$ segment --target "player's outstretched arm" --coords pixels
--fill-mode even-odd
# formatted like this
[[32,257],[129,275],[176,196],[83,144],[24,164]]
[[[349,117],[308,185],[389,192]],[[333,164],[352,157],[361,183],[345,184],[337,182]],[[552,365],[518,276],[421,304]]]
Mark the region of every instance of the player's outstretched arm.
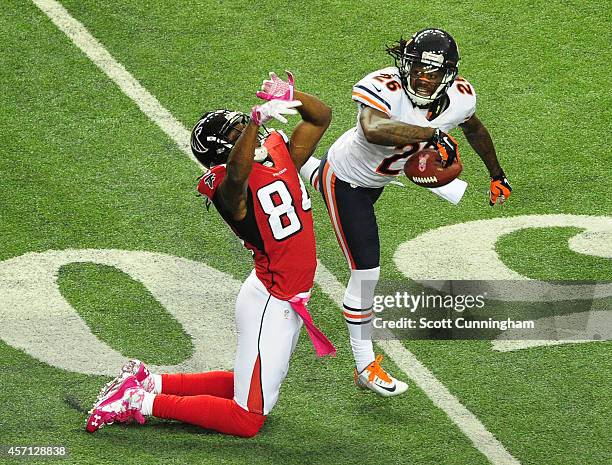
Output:
[[332,116],[332,111],[328,106],[315,96],[295,90],[293,98],[302,102],[301,106],[296,108],[302,117],[302,121],[296,126],[291,135],[289,149],[293,161],[298,171],[306,161],[314,152],[320,140],[330,124]]
[[363,106],[360,114],[359,121],[368,142],[379,145],[388,146],[402,147],[409,144],[431,140],[434,135],[434,128],[417,126],[404,123],[399,121],[391,120],[387,114],[383,112],[367,106]]
[[482,123],[474,114],[464,123],[460,126],[467,140],[473,149],[479,156],[482,160],[487,168],[491,177],[493,178],[502,174],[502,169],[498,161],[494,145],[489,133],[485,126]]
[[490,194],[489,204],[493,206],[498,203],[503,203],[510,196],[512,189],[497,158],[495,148],[489,133],[485,126],[482,123],[474,114],[464,123],[460,125],[468,142],[484,163],[488,170],[491,178]]
[[282,123],[288,122],[284,115],[293,115],[299,113],[295,108],[303,104],[298,100],[272,100],[262,105],[258,105],[252,108],[251,119],[238,138],[229,155],[226,168],[226,174],[217,191],[222,205],[232,216],[235,221],[240,221],[245,218],[247,211],[247,195],[248,179],[251,172],[256,148],[259,146],[258,133],[260,126],[271,119],[276,119]]
[[255,150],[259,143],[257,138],[259,127],[252,119],[243,131],[233,147],[228,158],[225,177],[221,183],[217,191],[224,209],[228,211],[236,221],[241,221],[246,216],[247,208],[247,193],[248,179],[251,172]]

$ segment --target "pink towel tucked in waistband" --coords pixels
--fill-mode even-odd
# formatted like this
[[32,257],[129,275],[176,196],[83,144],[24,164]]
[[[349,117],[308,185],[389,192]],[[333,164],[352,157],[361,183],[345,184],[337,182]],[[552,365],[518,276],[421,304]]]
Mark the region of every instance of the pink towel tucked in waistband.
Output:
[[314,323],[311,315],[306,307],[309,297],[302,297],[294,296],[289,302],[296,313],[301,317],[305,324],[307,331],[318,357],[322,357],[326,355],[336,356],[336,349],[329,339],[325,336],[323,332],[316,327]]

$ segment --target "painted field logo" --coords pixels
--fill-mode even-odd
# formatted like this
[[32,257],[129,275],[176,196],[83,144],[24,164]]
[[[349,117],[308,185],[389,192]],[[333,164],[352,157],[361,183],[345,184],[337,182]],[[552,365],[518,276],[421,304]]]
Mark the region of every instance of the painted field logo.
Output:
[[[88,262],[115,267],[143,284],[153,296],[182,326],[192,339],[194,354],[176,366],[150,367],[155,371],[205,371],[213,369],[226,369],[232,366],[235,348],[234,343],[233,305],[241,283],[228,275],[205,264],[170,255],[141,251],[103,250],[90,249],[68,250],[26,254],[0,263],[0,339],[11,346],[23,350],[31,356],[52,366],[81,373],[115,375],[115,367],[124,363],[125,357],[92,334],[87,324],[61,294],[57,281],[60,268],[71,263]],[[534,282],[506,267],[495,252],[495,244],[501,236],[524,228],[577,227],[586,230],[569,240],[569,248],[575,252],[600,257],[612,258],[612,218],[606,217],[563,215],[532,215],[471,222],[442,227],[425,233],[400,245],[393,257],[397,267],[407,278],[419,282],[431,280],[471,280],[488,279],[523,280],[526,284]],[[529,297],[535,301],[548,301],[612,296],[612,284],[602,284],[594,290],[592,286],[576,285],[557,285],[544,295],[535,293]],[[316,280],[322,291],[340,305],[345,288],[320,264]],[[502,294],[488,298],[507,298]],[[525,285],[524,292],[532,286]]]
[[182,326],[185,332],[191,337],[194,351],[191,357],[174,366],[150,366],[154,372],[203,371],[232,368],[235,351],[233,305],[241,283],[230,276],[204,264],[170,255],[142,251],[100,250],[90,249],[70,250],[52,250],[42,253],[29,253],[0,263],[0,339],[13,347],[21,349],[31,356],[52,366],[67,370],[88,374],[115,375],[115,367],[122,365],[126,357],[96,337],[87,324],[61,294],[57,281],[60,268],[71,263],[86,262],[115,267],[144,285],[151,294]]
[[[428,231],[400,245],[394,256],[395,263],[404,276],[422,284],[437,280],[470,281],[502,280],[518,283],[522,292],[518,300],[516,288],[491,287],[488,291],[487,298],[505,301],[546,302],[603,299],[612,296],[612,283],[601,283],[597,285],[573,284],[563,285],[532,280],[507,267],[497,253],[495,246],[500,237],[521,230],[531,228],[573,227],[584,229],[568,241],[568,248],[577,253],[597,257],[612,258],[612,218],[604,216],[568,215],[526,215],[522,216],[475,221],[446,226]],[[592,311],[574,314],[578,318],[593,318],[582,335],[582,340],[545,341],[539,345],[553,345],[574,342],[589,342],[596,338],[594,322],[610,321],[592,309]],[[514,344],[510,350],[537,345],[535,341],[521,341],[525,344]],[[495,350],[502,350],[500,344],[493,344]]]

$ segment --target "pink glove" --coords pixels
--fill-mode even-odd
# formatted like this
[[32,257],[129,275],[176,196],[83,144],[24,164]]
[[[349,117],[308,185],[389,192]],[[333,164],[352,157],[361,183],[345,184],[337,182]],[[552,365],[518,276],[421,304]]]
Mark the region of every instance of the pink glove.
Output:
[[261,91],[256,92],[256,96],[264,100],[272,100],[276,99],[283,100],[293,100],[294,90],[294,79],[293,75],[290,71],[286,71],[288,78],[287,83],[281,79],[273,72],[269,72],[270,80],[264,80],[261,87]]
[[255,106],[252,109],[251,117],[254,123],[259,126],[269,121],[274,118],[283,123],[287,123],[287,119],[282,115],[293,115],[299,113],[294,108],[303,104],[298,100],[271,100],[263,104]]

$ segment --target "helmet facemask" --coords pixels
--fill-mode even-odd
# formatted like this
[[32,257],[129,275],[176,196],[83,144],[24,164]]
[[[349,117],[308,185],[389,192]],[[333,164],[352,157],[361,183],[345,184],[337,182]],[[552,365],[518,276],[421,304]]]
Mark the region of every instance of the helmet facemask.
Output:
[[[417,106],[424,107],[429,105],[441,96],[450,86],[457,75],[457,67],[442,66],[439,65],[444,58],[440,55],[424,53],[421,59],[409,55],[401,57],[399,69],[400,75],[405,90],[409,97]],[[419,86],[420,83],[435,83],[433,88],[429,85],[423,85]],[[426,58],[426,54],[430,55]]]

